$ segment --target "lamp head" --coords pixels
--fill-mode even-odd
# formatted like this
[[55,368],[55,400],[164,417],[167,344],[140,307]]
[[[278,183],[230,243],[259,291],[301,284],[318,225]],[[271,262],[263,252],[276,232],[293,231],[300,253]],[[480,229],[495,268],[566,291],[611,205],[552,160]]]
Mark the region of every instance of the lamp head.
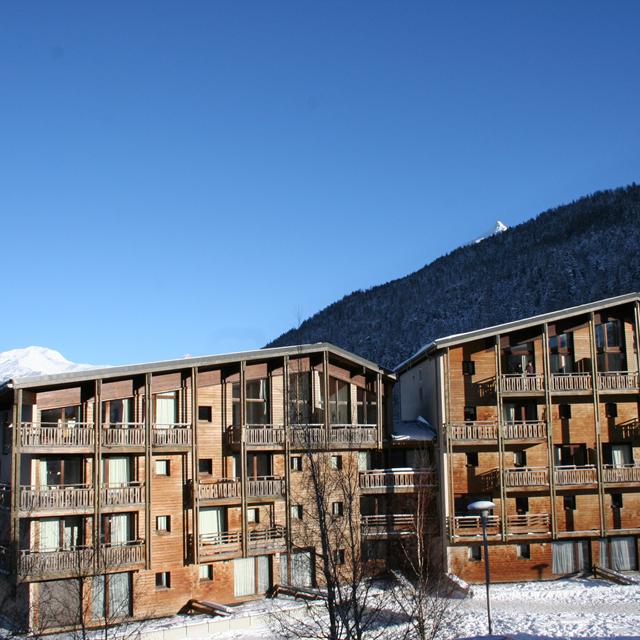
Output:
[[468,505],[468,509],[471,511],[479,512],[481,516],[486,517],[492,509],[494,509],[496,505],[492,502],[487,500],[479,500],[481,501],[476,501]]

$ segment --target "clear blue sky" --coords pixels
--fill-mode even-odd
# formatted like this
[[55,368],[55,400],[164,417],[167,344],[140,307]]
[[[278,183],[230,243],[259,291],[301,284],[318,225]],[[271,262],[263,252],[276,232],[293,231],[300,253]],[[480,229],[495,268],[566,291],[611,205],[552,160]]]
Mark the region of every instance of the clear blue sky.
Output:
[[3,301],[0,350],[36,344],[56,348],[73,361],[113,364],[255,348],[345,294],[407,274],[492,227],[498,218],[513,226],[545,209],[597,190],[640,180],[640,2],[441,2],[209,2],[154,2],[5,2],[0,5],[0,198]]

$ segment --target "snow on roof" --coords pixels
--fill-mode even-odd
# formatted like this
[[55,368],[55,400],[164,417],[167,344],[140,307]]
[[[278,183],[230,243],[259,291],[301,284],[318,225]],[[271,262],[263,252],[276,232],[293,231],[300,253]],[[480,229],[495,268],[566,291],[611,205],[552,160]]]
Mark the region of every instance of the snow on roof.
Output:
[[401,441],[413,441],[430,442],[437,438],[437,432],[429,422],[420,415],[415,421],[402,421],[394,422],[393,427],[393,432],[391,436],[392,441],[396,442]]

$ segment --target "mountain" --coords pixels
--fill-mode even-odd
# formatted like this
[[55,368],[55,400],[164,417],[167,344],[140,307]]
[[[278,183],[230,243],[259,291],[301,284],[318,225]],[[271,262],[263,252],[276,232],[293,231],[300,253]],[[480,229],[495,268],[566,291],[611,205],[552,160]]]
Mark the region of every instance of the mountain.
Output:
[[493,235],[496,235],[505,231],[510,228],[498,219],[493,229],[479,237],[474,240],[474,243],[478,243]]
[[310,317],[297,328],[286,332],[266,346],[279,346],[322,341],[328,341],[388,367],[394,367],[432,339],[634,291],[640,290],[640,187],[634,184],[628,187],[599,192],[540,214],[535,218],[478,242],[461,247],[407,276],[366,290],[355,291]]
[[66,360],[58,351],[44,347],[36,346],[9,350],[0,353],[0,384],[8,379],[18,377],[25,377],[58,373],[92,368],[92,365],[78,364]]

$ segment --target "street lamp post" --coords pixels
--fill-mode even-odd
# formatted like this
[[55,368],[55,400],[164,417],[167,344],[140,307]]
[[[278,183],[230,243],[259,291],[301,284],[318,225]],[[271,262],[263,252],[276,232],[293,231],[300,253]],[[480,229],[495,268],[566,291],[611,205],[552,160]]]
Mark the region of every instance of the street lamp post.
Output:
[[482,524],[484,557],[486,590],[487,612],[488,627],[489,635],[492,635],[492,627],[489,590],[490,580],[490,570],[487,531],[487,518],[491,510],[495,508],[494,502],[481,500],[472,503],[467,506],[470,511],[479,512]]

